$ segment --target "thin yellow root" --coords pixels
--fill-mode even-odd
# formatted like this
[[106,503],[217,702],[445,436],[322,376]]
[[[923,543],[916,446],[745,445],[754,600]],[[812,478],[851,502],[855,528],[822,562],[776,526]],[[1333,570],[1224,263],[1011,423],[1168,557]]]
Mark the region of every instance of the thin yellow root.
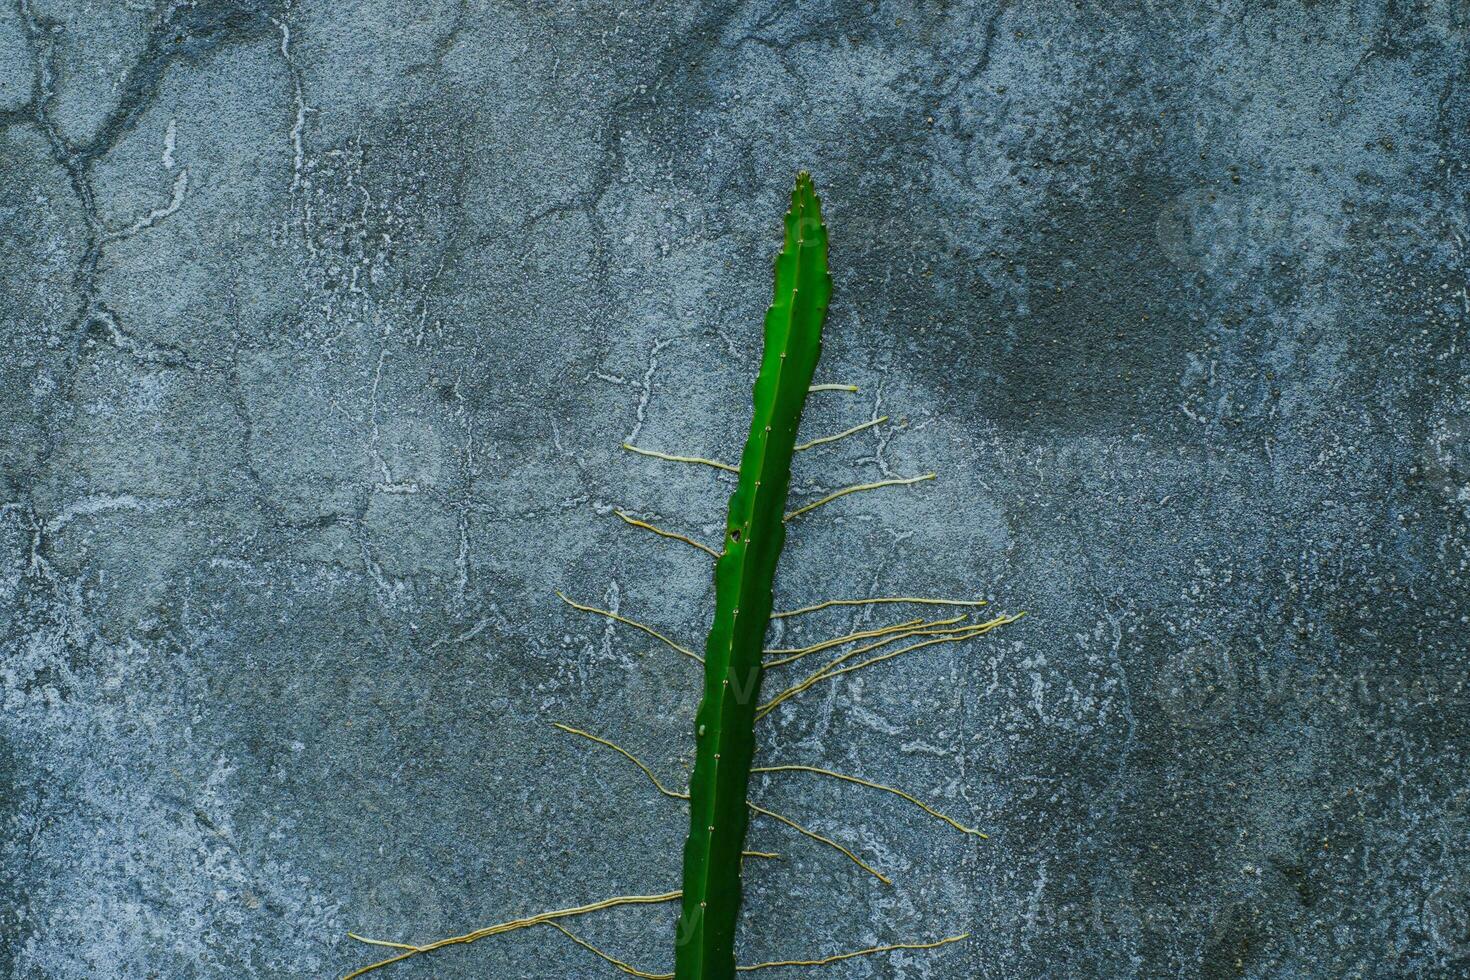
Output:
[[411,950],[416,952],[421,951],[420,947],[410,944],[391,941],[374,939],[362,936],[349,932],[348,937],[361,943],[369,945],[407,950]]
[[984,600],[961,600],[941,598],[915,597],[875,597],[871,598],[839,599],[829,600],[792,610],[773,613],[770,618],[779,619],[797,616],[819,611],[834,607],[857,606],[894,603],[978,607],[989,604]]
[[832,435],[811,440],[794,447],[794,452],[805,451],[818,446],[832,443],[874,427],[888,421],[889,417],[885,415],[859,424]]
[[382,946],[404,950],[397,955],[358,969],[347,975],[343,980],[353,980],[366,974],[417,955],[430,952],[450,946],[471,943],[490,936],[506,933],[550,922],[557,919],[576,916],[617,906],[655,904],[675,901],[682,898],[682,891],[673,891],[655,895],[635,895],[619,896],[586,905],[543,913],[490,926],[462,935],[448,938],[422,945],[413,945],[372,939],[349,933],[349,938],[369,945]]
[[936,474],[928,473],[916,477],[892,479],[850,486],[834,492],[818,500],[798,508],[786,514],[782,520],[789,521],[849,494],[892,486],[911,485],[936,478]]
[[679,644],[654,628],[642,623],[613,612],[573,601],[561,592],[556,590],[556,595],[565,603],[577,610],[600,615],[637,629],[659,640],[681,654],[703,664],[704,658],[688,648]]
[[770,817],[790,827],[805,836],[838,850],[858,866],[887,885],[892,885],[892,880],[865,862],[849,849],[836,841],[808,828],[785,816],[748,801],[747,805],[752,812]]
[[[931,636],[935,633],[951,633],[970,628],[969,622],[960,627],[953,625],[967,618],[963,616],[952,616],[946,620],[914,620],[912,624],[889,634],[887,631],[878,634],[882,637],[881,641],[854,649],[831,663],[827,667],[834,667],[862,654],[866,654],[889,644],[894,644],[911,636]],[[810,652],[796,651],[787,657],[771,661],[765,667],[779,667],[821,651],[812,648]],[[936,626],[947,627],[954,626],[954,629],[931,629]]]
[[943,635],[883,654],[858,664],[841,666],[865,650],[859,649],[836,659],[795,685],[786,689],[758,708],[755,716],[758,721],[782,702],[808,689],[817,683],[932,645],[970,639],[1017,620],[1024,616],[1024,612],[1014,616],[1001,616],[988,622],[960,628],[937,631]]
[[[906,943],[877,946],[833,955],[819,959],[775,961],[735,967],[738,972],[750,972],[765,969],[785,967],[822,966],[860,957],[902,950],[931,950],[969,938],[970,933],[963,933],[927,943]],[[626,974],[644,980],[674,980],[674,973],[655,974],[643,971],[618,959],[578,936],[554,920],[546,923],[562,932],[566,937]]]
[[654,771],[632,753],[615,742],[559,722],[553,722],[553,727],[570,734],[576,735],[618,752],[640,769],[660,794],[673,799],[688,800],[688,794],[670,790],[659,780]]
[[[773,701],[782,700],[797,692],[795,688],[803,690],[834,669],[860,656],[899,641],[915,637],[936,635],[957,638],[976,628],[979,624],[950,625],[966,617],[955,617],[948,620],[940,620],[896,633],[852,650],[830,661],[795,685],[780,692]],[[758,721],[773,704],[768,703],[759,708],[755,716]],[[930,624],[941,628],[930,629]]]
[[625,974],[644,980],[674,980],[674,973],[655,974],[643,971],[615,957],[575,934],[555,921],[550,921],[545,924],[553,927],[577,945],[587,950]]
[[704,552],[717,559],[720,557],[720,553],[714,549],[685,535],[665,530],[654,525],[636,518],[620,510],[614,510],[615,515],[631,526],[647,530],[661,537],[679,541]]
[[857,385],[833,383],[813,384],[808,389],[810,393],[820,392],[835,391],[849,393],[856,393],[860,390]]
[[988,840],[990,836],[979,830],[965,826],[947,815],[934,809],[913,796],[895,787],[867,780],[862,778],[817,767],[802,765],[781,765],[777,766],[754,767],[749,771],[757,773],[802,772],[819,774],[850,783],[887,792],[901,798],[965,834]]
[[886,626],[878,626],[842,636],[837,636],[809,646],[774,646],[761,652],[768,655],[785,655],[786,660],[766,660],[766,666],[771,667],[779,663],[783,664],[795,659],[794,654],[808,655],[814,654],[861,639],[871,639],[875,636],[885,636],[923,623],[923,619],[912,619]]
[[[553,723],[559,730],[582,737],[616,751],[639,768],[661,794],[669,798],[688,801],[690,795],[668,789],[648,766],[632,753],[615,742],[560,723]],[[839,843],[805,827],[797,822],[785,816],[747,801],[747,806],[754,812],[768,816],[791,827],[809,838],[825,844],[839,851],[863,869],[885,883],[891,885],[890,879],[863,861],[850,850]]]
[[740,467],[720,461],[701,457],[669,454],[634,446],[624,442],[621,447],[628,451],[645,456],[666,461],[709,466],[724,471],[738,474]]
[[[820,680],[830,679],[848,673],[891,659],[910,650],[935,643],[948,641],[943,639],[928,641],[910,648],[889,652],[860,663],[846,666],[823,675]],[[947,640],[973,638],[989,632],[996,628],[1018,621],[1026,615],[1025,611],[1009,616],[1002,616],[977,626],[960,637],[952,637]]]

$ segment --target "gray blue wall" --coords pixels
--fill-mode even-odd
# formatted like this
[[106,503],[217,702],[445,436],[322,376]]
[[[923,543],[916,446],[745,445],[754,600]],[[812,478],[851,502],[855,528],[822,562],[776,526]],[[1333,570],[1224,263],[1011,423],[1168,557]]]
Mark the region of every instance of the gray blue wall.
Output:
[[[751,841],[786,858],[752,867],[743,957],[790,958],[972,930],[968,944],[831,967],[852,978],[1457,977],[1470,970],[1470,698],[1466,697],[1470,391],[1466,373],[1470,9],[1461,0],[814,3],[78,2],[7,0],[0,26],[0,976],[11,978],[333,977],[372,958],[345,931],[422,941],[545,908],[677,886],[684,815],[621,760],[549,728],[559,720],[623,741],[675,784],[690,765],[697,669],[647,638],[566,609],[553,590],[648,620],[697,645],[713,602],[706,556],[622,526],[613,507],[716,540],[728,479],[622,453],[619,442],[732,458],[743,435],[782,197],[799,167],[815,173],[832,228],[836,289],[821,377],[863,389],[814,397],[804,431],[815,436],[887,413],[895,424],[802,458],[797,493],[935,469],[937,482],[848,498],[794,525],[777,602],[880,593],[977,594],[1030,617],[972,645],[940,646],[815,689],[770,718],[761,759],[823,765],[902,785],[994,834],[979,843],[877,794],[808,777],[768,777],[758,798],[844,842],[897,879],[886,889],[834,853],[761,821]],[[385,975],[407,978],[595,978],[613,973],[548,929],[456,949]],[[673,910],[602,912],[581,931],[646,968],[667,966]],[[878,609],[813,624],[805,638],[898,616]]]

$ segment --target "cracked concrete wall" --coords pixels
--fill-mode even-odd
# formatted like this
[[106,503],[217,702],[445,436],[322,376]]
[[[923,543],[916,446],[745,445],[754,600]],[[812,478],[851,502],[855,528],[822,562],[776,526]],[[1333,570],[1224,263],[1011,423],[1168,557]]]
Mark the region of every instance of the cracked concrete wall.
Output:
[[[851,482],[937,470],[937,482],[849,498],[794,524],[777,602],[880,593],[978,594],[1030,617],[976,643],[936,647],[813,690],[774,714],[761,735],[761,759],[823,765],[902,785],[994,835],[980,844],[874,793],[803,777],[761,779],[754,792],[892,873],[892,889],[779,826],[756,823],[752,842],[786,857],[752,869],[741,956],[768,960],[973,931],[966,944],[833,966],[833,975],[880,978],[1464,976],[1470,951],[1466,552],[1470,498],[1470,384],[1466,383],[1467,11],[1464,3],[1061,2],[745,4],[22,1],[0,11],[0,914],[0,977],[338,976],[372,958],[344,932],[425,940],[548,907],[676,887],[684,816],[626,765],[550,729],[559,720],[620,740],[675,783],[690,765],[697,674],[671,650],[560,605],[556,588],[699,642],[713,600],[706,556],[620,525],[615,506],[713,541],[729,480],[620,452],[619,442],[732,458],[742,437],[781,199],[798,167],[815,172],[833,231],[836,293],[821,377],[863,389],[813,397],[808,436],[887,414],[893,423],[803,457],[796,478],[801,500]],[[400,965],[397,977],[600,978],[611,971],[555,934],[530,931]],[[603,912],[581,930],[628,960],[668,964],[672,909]],[[784,631],[782,644],[889,619],[875,609]]]

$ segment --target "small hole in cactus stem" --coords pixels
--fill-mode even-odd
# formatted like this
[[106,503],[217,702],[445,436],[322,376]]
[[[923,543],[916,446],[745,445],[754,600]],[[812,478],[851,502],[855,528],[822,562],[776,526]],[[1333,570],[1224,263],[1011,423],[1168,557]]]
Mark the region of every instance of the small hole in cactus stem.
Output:
[[741,533],[738,528],[731,531],[731,536],[733,541],[737,542],[741,540]]

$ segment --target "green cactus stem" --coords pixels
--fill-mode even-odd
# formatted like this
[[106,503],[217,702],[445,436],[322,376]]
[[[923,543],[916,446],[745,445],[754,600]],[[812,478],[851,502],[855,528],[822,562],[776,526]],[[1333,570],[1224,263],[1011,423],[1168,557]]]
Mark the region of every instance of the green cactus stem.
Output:
[[798,425],[820,351],[821,332],[831,291],[827,261],[828,237],[811,177],[799,174],[784,221],[784,247],[776,259],[774,300],[765,317],[763,359],[754,388],[752,424],[741,458],[738,484],[731,497],[723,550],[715,566],[716,610],[705,653],[705,688],[696,719],[696,759],[690,786],[691,827],[684,851],[683,903],[676,944],[676,980],[732,980],[735,974],[734,939],[741,901],[742,854],[748,824],[747,791],[754,746],[754,723],[760,688],[764,640],[772,609],[773,582],[784,539],[784,517]]

